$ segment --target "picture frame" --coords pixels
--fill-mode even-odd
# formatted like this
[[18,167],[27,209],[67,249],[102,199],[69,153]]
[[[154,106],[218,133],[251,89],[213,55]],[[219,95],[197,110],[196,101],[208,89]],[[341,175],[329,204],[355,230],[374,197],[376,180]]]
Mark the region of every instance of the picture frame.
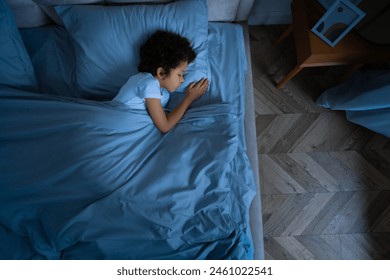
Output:
[[[323,9],[327,10],[338,0],[316,0],[325,8]],[[352,3],[352,4],[357,5],[363,1],[361,0],[350,0],[348,1]]]
[[348,0],[336,0],[327,10],[327,11],[314,26],[311,31],[332,47],[334,47],[365,15],[365,13],[352,3]]

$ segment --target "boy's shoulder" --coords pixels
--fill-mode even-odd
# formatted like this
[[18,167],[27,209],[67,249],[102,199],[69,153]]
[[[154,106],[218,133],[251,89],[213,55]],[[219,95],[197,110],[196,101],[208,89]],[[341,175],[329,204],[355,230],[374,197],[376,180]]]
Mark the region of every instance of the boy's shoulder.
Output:
[[160,84],[159,82],[152,74],[148,73],[140,72],[134,76],[133,75],[134,79],[131,83],[135,86],[138,93],[138,95],[142,95],[143,96],[147,93],[153,93],[157,92],[160,93]]
[[136,74],[131,77],[130,76],[130,80],[134,83],[139,84],[158,84],[158,81],[152,74],[144,72],[141,72]]

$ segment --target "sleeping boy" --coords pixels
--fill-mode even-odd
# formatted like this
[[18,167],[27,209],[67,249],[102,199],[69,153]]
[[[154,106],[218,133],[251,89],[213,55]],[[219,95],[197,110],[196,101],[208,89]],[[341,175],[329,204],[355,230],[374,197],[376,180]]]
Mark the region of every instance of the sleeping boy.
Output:
[[186,89],[186,93],[185,97],[179,105],[171,112],[166,115],[164,108],[168,102],[171,93],[175,91],[184,81],[184,74],[188,65],[195,60],[196,54],[187,38],[185,38],[175,33],[159,30],[150,37],[140,49],[140,63],[138,67],[139,73],[130,77],[128,81],[122,86],[114,100],[125,104],[131,108],[138,109],[147,109],[148,112],[155,125],[162,133],[166,133],[178,123],[192,102],[201,96],[206,92],[209,83],[206,77],[196,82],[191,82]]

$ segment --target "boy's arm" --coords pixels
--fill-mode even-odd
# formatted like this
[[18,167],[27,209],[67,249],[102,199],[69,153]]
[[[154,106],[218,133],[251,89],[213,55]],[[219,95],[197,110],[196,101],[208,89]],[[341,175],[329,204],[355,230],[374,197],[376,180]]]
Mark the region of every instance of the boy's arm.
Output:
[[166,114],[161,105],[160,99],[154,98],[145,98],[147,108],[150,115],[155,125],[162,133],[166,133],[176,125],[180,120],[192,102],[187,96],[180,104],[176,109],[168,114]]
[[180,104],[173,111],[166,115],[161,105],[160,99],[156,98],[145,98],[146,106],[151,117],[155,125],[162,133],[166,133],[176,125],[180,120],[183,116],[186,111],[193,101],[198,98],[206,92],[208,85],[208,79],[202,79],[196,83],[191,83],[188,87],[186,96]]

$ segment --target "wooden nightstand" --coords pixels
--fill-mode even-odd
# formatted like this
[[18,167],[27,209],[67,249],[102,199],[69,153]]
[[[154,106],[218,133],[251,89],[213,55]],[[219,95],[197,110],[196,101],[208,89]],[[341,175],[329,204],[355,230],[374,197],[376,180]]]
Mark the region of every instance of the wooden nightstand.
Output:
[[291,33],[293,33],[295,45],[297,64],[275,87],[282,88],[285,84],[305,67],[313,67],[351,64],[350,70],[356,69],[365,64],[382,63],[390,61],[390,46],[375,45],[364,39],[354,30],[350,32],[337,44],[333,47],[331,47],[314,34],[310,30],[325,12],[325,11],[316,0],[295,0],[291,3],[292,23],[279,37],[274,44],[279,44],[287,36]]

